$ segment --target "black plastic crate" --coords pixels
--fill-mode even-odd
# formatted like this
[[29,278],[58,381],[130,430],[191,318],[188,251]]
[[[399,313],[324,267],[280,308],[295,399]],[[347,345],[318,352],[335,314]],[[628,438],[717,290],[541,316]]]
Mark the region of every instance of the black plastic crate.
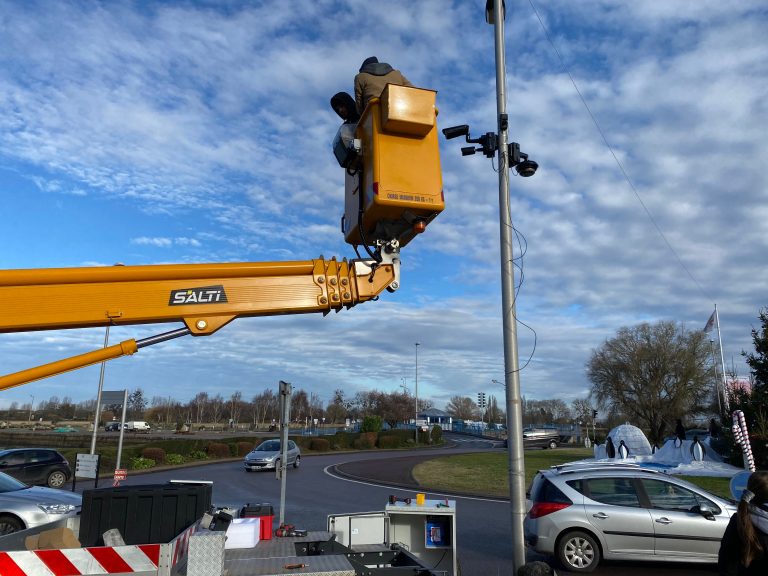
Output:
[[100,546],[104,544],[102,536],[105,531],[114,528],[118,529],[126,544],[166,543],[171,540],[187,527],[198,520],[211,506],[212,488],[210,484],[159,484],[103,488],[84,491],[79,536],[82,546]]

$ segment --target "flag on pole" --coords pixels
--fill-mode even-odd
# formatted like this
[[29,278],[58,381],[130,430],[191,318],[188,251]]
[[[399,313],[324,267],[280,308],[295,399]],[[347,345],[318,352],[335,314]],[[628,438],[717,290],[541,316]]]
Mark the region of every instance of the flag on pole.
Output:
[[707,333],[712,330],[715,320],[715,312],[713,312],[710,317],[705,326],[703,330],[706,334]]

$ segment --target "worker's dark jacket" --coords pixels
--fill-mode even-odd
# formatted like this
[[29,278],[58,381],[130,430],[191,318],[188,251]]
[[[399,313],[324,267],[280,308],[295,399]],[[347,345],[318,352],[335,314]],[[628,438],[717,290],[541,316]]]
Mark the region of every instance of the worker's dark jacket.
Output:
[[748,568],[741,565],[741,543],[738,531],[737,521],[738,515],[734,514],[731,519],[722,538],[718,561],[719,576],[768,576],[768,535],[757,530],[758,535],[763,547],[763,553],[754,559]]

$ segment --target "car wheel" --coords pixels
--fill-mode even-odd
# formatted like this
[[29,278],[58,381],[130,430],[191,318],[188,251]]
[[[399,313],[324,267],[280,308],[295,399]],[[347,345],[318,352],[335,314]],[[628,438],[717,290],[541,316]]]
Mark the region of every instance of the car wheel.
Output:
[[557,447],[558,445],[556,441],[555,440],[551,440],[549,443],[549,448],[552,449],[558,448]]
[[300,465],[300,456],[297,456],[293,464],[294,469],[295,468],[298,468]]
[[64,484],[66,480],[66,475],[62,471],[56,470],[49,474],[46,482],[49,487],[54,488],[61,488]]
[[601,556],[599,547],[593,536],[581,531],[573,531],[567,533],[560,538],[557,547],[557,556],[559,561],[564,568],[569,571],[586,573],[591,572],[596,568],[600,561]]
[[10,516],[5,515],[0,517],[0,535],[5,535],[20,531],[24,529],[24,525],[17,518]]

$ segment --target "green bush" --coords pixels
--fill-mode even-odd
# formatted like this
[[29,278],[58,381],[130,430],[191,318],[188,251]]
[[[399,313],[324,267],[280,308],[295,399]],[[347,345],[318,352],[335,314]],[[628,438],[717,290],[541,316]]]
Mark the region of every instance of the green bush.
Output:
[[154,460],[147,458],[139,457],[137,458],[132,458],[130,462],[130,468],[133,470],[142,470],[151,468],[155,466],[156,462]]
[[142,449],[141,454],[141,458],[154,460],[158,464],[163,464],[166,459],[166,452],[162,448],[154,447],[147,447]]
[[189,458],[192,460],[204,460],[208,459],[208,455],[205,451],[199,450],[195,450],[189,454]]
[[208,457],[213,458],[229,458],[231,455],[230,451],[230,447],[228,444],[217,442],[210,442],[208,445],[206,450]]
[[248,454],[254,447],[254,443],[241,441],[237,442],[236,446],[237,456],[244,456]]
[[443,432],[442,427],[438,425],[433,425],[431,432],[431,439],[433,443],[441,443],[442,441]]
[[335,450],[343,450],[351,448],[353,440],[352,435],[346,432],[338,432],[330,438],[331,443]]
[[330,448],[330,440],[323,438],[313,438],[310,442],[309,449],[315,451],[328,451]]
[[377,433],[382,430],[383,423],[382,418],[376,415],[372,415],[368,416],[365,416],[361,425],[360,429],[362,433],[366,433],[373,432]]
[[178,465],[182,464],[186,461],[183,456],[179,454],[168,454],[165,459],[166,463],[170,465]]

